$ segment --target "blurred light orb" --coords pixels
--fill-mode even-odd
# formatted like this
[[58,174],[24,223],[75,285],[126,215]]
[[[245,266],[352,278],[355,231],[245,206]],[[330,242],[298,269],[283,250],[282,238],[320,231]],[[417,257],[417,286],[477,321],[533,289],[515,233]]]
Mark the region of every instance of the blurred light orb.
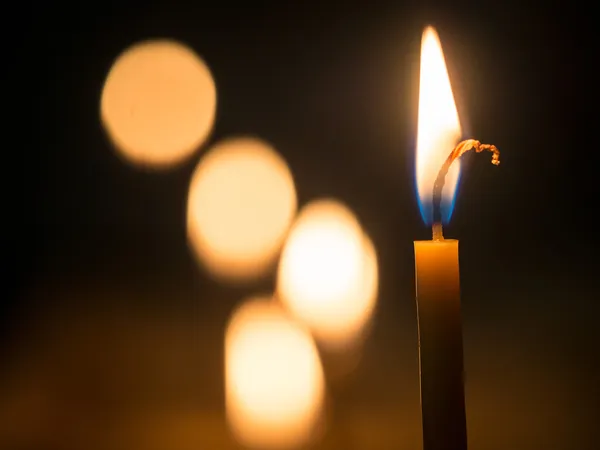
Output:
[[233,138],[218,143],[203,156],[196,169],[190,184],[187,208],[187,225],[189,241],[198,258],[214,277],[228,281],[246,281],[263,275],[273,266],[286,234],[296,213],[297,199],[292,175],[284,159],[268,144],[256,138]]
[[185,45],[169,40],[151,40],[136,44],[124,51],[115,61],[106,78],[101,97],[101,120],[117,151],[129,162],[146,167],[164,167],[173,166],[191,156],[208,137],[214,122],[217,102],[215,82],[208,67],[194,51]]
[[277,293],[282,302],[295,316],[309,327],[319,342],[331,348],[348,347],[359,337],[370,319],[376,303],[378,280],[378,272],[376,252],[371,240],[366,236],[354,214],[345,205],[333,200],[319,200],[309,204],[302,209],[288,236],[282,254],[278,271]]
[[379,269],[375,245],[368,235],[364,234],[363,239],[364,251],[363,258],[363,276],[361,282],[361,288],[358,292],[358,300],[355,305],[362,307],[362,314],[355,316],[359,319],[354,323],[359,327],[363,329],[372,318],[377,302],[377,298],[379,287]]
[[293,448],[305,445],[313,437],[321,415],[325,392],[324,375],[317,349],[309,333],[290,318],[279,304],[268,298],[253,298],[246,302],[233,313],[227,327],[225,339],[225,377],[226,411],[229,426],[236,439],[244,445],[254,448],[276,449]]

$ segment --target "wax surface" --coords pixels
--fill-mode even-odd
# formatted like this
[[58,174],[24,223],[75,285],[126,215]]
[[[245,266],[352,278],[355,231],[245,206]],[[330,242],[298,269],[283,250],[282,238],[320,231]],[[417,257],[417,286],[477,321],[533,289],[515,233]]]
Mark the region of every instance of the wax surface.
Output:
[[416,290],[419,332],[419,348],[422,416],[423,424],[424,450],[466,450],[466,424],[464,396],[462,334],[460,315],[460,294],[458,248],[458,240],[443,240],[439,241],[415,241]]
[[458,240],[444,240],[436,241],[431,240],[427,241],[415,241],[415,256],[417,299],[424,301],[440,301],[453,302],[458,309],[460,303],[459,271],[458,252]]

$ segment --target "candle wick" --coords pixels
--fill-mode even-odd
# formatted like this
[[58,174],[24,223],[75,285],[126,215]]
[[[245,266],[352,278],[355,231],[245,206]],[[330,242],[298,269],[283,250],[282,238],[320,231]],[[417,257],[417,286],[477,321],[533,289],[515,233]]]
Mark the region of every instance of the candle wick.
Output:
[[[443,239],[441,223],[442,223],[441,206],[441,198],[446,176],[453,162],[469,150],[474,149],[478,154],[486,150],[492,152],[492,158],[491,162],[496,166],[500,164],[499,158],[500,154],[499,150],[493,145],[487,144],[482,144],[479,140],[468,139],[459,143],[452,151],[442,166],[434,183],[433,194],[433,230],[434,240],[437,240],[436,235]],[[436,234],[436,227],[439,227],[438,234]]]
[[432,232],[433,240],[436,241],[442,241],[444,240],[443,233],[442,224],[441,222],[437,222],[433,224],[432,228]]

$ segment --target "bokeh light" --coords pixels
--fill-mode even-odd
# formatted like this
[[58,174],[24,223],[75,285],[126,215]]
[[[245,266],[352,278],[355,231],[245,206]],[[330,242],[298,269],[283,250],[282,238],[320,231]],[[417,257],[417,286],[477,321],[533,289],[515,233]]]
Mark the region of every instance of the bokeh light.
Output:
[[250,447],[279,449],[300,447],[312,439],[321,418],[325,390],[324,377],[318,352],[310,334],[289,317],[278,303],[268,298],[255,298],[246,302],[233,313],[227,328],[225,340],[226,406],[228,423],[234,435],[239,442]]
[[278,273],[277,294],[287,308],[311,329],[320,343],[334,349],[350,345],[362,334],[372,315],[376,303],[378,280],[378,269],[375,249],[370,239],[366,236],[354,214],[345,205],[333,200],[319,200],[308,204],[302,209],[290,232],[282,253]]
[[101,98],[101,118],[104,126],[117,151],[129,162],[146,167],[167,167],[177,164],[192,155],[207,138],[213,126],[217,102],[215,82],[207,66],[193,50],[177,42],[168,40],[155,40],[139,43],[127,49],[116,60],[106,78]]
[[254,138],[233,138],[217,144],[203,156],[192,178],[188,194],[187,217],[188,237],[191,245],[199,259],[212,275],[219,279],[230,281],[244,281],[261,276],[273,266],[288,229],[296,213],[297,201],[292,175],[285,161],[269,144]]

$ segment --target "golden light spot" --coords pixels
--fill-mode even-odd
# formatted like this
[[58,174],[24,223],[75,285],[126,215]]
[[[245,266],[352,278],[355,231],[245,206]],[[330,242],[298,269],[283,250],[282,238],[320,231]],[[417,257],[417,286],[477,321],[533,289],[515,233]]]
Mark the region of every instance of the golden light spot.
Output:
[[291,230],[283,250],[279,266],[277,292],[284,305],[312,330],[318,340],[324,344],[333,347],[346,346],[359,336],[372,315],[376,301],[378,277],[375,249],[369,238],[365,236],[357,219],[347,207],[333,200],[319,200],[308,205],[301,211]]
[[238,442],[253,448],[270,448],[275,449],[292,448],[304,445],[311,439],[321,416],[325,389],[323,372],[318,353],[310,334],[294,322],[277,303],[267,298],[255,298],[243,304],[232,316],[227,328],[225,340],[226,407],[228,423]]
[[118,152],[128,161],[138,165],[154,167],[172,166],[190,157],[208,137],[214,122],[216,106],[216,88],[210,70],[193,50],[177,42],[168,40],[156,40],[139,43],[124,51],[116,60],[106,78],[101,98],[101,119],[108,134]]
[[296,212],[297,202],[292,175],[286,163],[272,147],[263,141],[252,138],[239,138],[226,140],[218,144],[203,156],[193,176],[189,189],[187,211],[188,236],[192,247],[208,271],[218,278],[231,281],[243,281],[263,275],[274,263],[284,238]]

